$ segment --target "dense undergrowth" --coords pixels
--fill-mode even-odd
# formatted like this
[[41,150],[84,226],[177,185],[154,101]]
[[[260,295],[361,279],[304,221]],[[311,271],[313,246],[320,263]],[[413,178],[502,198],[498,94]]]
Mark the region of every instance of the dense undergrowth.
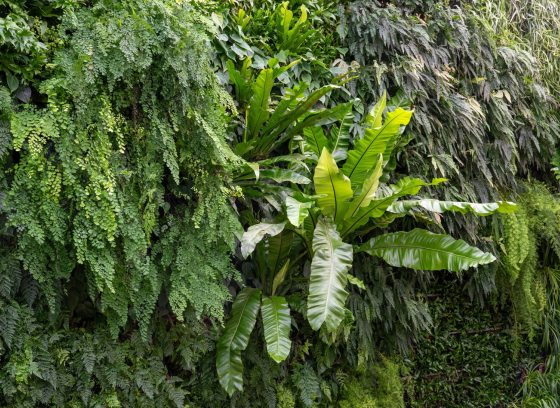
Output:
[[559,138],[557,0],[396,1],[264,0],[220,2],[156,1],[0,0],[0,405],[12,407],[62,406],[79,407],[430,407],[558,407],[560,364],[560,200],[557,176]]

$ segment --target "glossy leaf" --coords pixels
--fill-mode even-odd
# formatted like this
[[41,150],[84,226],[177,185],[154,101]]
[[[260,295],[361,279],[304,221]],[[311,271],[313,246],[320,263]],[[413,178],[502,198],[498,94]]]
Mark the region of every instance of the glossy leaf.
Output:
[[290,182],[296,184],[308,184],[312,181],[310,179],[294,171],[288,169],[278,168],[272,169],[264,169],[260,170],[260,177],[264,179],[269,179],[273,180],[278,183],[286,182]]
[[288,196],[286,199],[286,209],[287,217],[291,224],[298,228],[302,224],[305,219],[309,214],[309,209],[313,206],[313,202],[301,202],[292,197]]
[[290,260],[288,259],[282,267],[276,274],[274,277],[272,287],[272,295],[276,295],[275,294],[277,290],[279,286],[280,287],[284,281],[288,270],[289,270]]
[[318,221],[315,229],[313,241],[313,249],[314,253],[311,266],[309,293],[307,307],[307,317],[313,330],[319,330],[324,323],[329,331],[334,331],[345,317],[345,304],[348,294],[346,290],[347,274],[352,265],[353,255],[352,246],[343,242],[340,237],[333,222],[321,216]]
[[246,349],[250,335],[254,327],[260,304],[261,290],[252,288],[244,288],[237,296],[233,304],[230,318],[226,324],[224,331],[217,344],[217,370],[220,383],[230,396],[236,391],[242,391],[242,364],[240,356],[240,352]]
[[364,282],[360,279],[350,274],[347,275],[348,281],[348,282],[354,285],[363,290],[367,289],[366,288]]
[[339,104],[332,108],[322,109],[314,112],[307,116],[292,129],[287,135],[288,138],[302,133],[303,130],[310,127],[318,127],[330,124],[334,122],[343,120],[349,106],[351,106],[351,102],[343,104]]
[[314,153],[318,157],[319,157],[324,147],[328,145],[328,141],[326,137],[322,128],[318,126],[312,126],[304,129],[303,134],[305,145],[308,149]]
[[432,233],[422,229],[415,229],[409,232],[398,232],[381,235],[371,239],[360,247],[359,251],[366,252],[371,255],[383,258],[390,266],[403,267],[422,270],[446,270],[458,272],[476,266],[493,262],[495,258],[492,254],[484,252],[477,248],[469,245],[464,240],[456,240],[448,235]]
[[233,350],[230,348],[221,348],[219,343],[217,347],[216,365],[218,377],[221,385],[226,392],[231,396],[237,391],[243,391],[243,367],[240,350]]
[[365,120],[366,125],[370,128],[377,128],[381,127],[382,123],[383,113],[386,108],[387,96],[385,90],[382,96],[367,116]]
[[285,226],[285,222],[281,223],[274,224],[268,223],[260,223],[249,227],[247,231],[243,235],[241,239],[241,253],[243,258],[247,258],[254,250],[257,244],[268,235],[269,236],[274,236],[282,232]]
[[316,194],[320,196],[317,200],[322,213],[327,216],[333,217],[335,221],[343,217],[348,206],[348,200],[352,198],[353,193],[350,181],[339,169],[336,163],[326,148],[324,148],[315,169],[314,180]]
[[274,83],[273,70],[269,68],[267,69],[263,69],[259,74],[253,86],[253,94],[250,100],[247,117],[247,130],[250,137],[254,138],[258,136],[262,126],[266,122],[270,115],[269,110],[269,104],[270,94]]
[[329,145],[333,158],[338,162],[346,159],[349,145],[350,135],[350,129],[354,122],[354,114],[352,110],[353,105],[349,103],[344,114],[344,115],[338,128],[334,129],[331,134],[331,139]]
[[303,100],[297,103],[297,105],[292,109],[287,111],[283,114],[277,116],[273,114],[276,119],[267,125],[263,131],[263,134],[271,141],[275,141],[278,136],[299,118],[308,113],[319,100],[321,98],[333,90],[339,88],[339,86],[333,85],[327,85],[313,92]]
[[[370,170],[376,165],[376,160],[379,154],[383,154],[385,159],[388,160],[392,149],[391,145],[401,133],[402,127],[409,123],[413,112],[398,107],[395,111],[387,113],[385,122],[380,127],[369,127],[366,131],[363,139],[357,141],[354,148],[348,152],[348,158],[342,169],[345,175],[351,179],[353,186],[358,186],[362,184]],[[377,119],[372,119],[373,123]]]
[[388,209],[389,212],[404,214],[421,208],[431,212],[442,213],[447,211],[464,213],[473,213],[479,216],[485,216],[497,213],[510,213],[515,211],[516,205],[511,202],[502,201],[490,203],[471,203],[465,202],[443,201],[432,199],[420,199],[418,200],[404,200],[393,203]]
[[289,337],[291,324],[290,311],[287,301],[284,297],[274,296],[270,297],[263,297],[262,302],[261,311],[263,323],[264,333],[268,353],[272,359],[278,363],[286,359],[290,353],[291,345],[291,341]]
[[352,200],[346,212],[345,219],[347,219],[355,216],[358,210],[363,207],[367,207],[375,197],[375,194],[379,186],[379,181],[383,171],[383,158],[381,154],[376,158],[376,165],[364,182],[360,194]]

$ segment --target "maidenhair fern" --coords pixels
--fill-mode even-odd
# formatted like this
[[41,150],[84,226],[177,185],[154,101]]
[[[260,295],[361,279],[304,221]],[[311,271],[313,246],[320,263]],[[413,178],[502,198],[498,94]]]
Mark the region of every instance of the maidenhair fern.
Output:
[[172,310],[180,318],[189,305],[199,314],[222,315],[223,302],[229,295],[222,281],[233,273],[228,259],[237,223],[226,199],[229,193],[223,183],[233,162],[224,140],[223,102],[228,99],[218,85],[209,64],[208,40],[204,23],[194,19],[190,5],[166,1],[131,0],[108,5],[101,1],[88,8],[69,8],[63,15],[59,31],[62,45],[55,54],[54,74],[40,86],[49,103],[38,107],[19,106],[11,115],[12,148],[20,157],[9,169],[9,186],[4,204],[9,224],[18,230],[18,256],[47,296],[52,311],[57,307],[61,282],[68,280],[75,268],[84,268],[90,296],[97,301],[108,318],[112,333],[116,335],[132,313],[146,336],[153,309],[162,290],[167,292]]

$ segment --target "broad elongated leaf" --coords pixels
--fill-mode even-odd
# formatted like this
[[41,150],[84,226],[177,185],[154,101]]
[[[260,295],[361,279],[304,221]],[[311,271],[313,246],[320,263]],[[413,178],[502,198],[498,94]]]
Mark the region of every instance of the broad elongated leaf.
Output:
[[241,391],[243,387],[242,380],[242,365],[240,354],[247,347],[250,335],[254,327],[260,304],[261,290],[252,288],[244,288],[237,296],[233,304],[232,309],[231,316],[226,325],[224,332],[220,338],[217,345],[217,359],[216,363],[219,380],[223,388],[227,391],[230,396],[236,391]]
[[361,246],[359,250],[384,259],[388,264],[397,267],[405,267],[422,270],[447,270],[457,272],[476,266],[493,262],[495,258],[492,254],[484,252],[477,248],[469,245],[464,240],[456,240],[448,235],[432,233],[422,229],[415,229],[409,232],[399,232],[381,235],[370,240]]
[[266,236],[274,236],[282,232],[285,226],[285,222],[281,223],[274,224],[268,223],[260,223],[249,227],[247,231],[243,233],[241,240],[241,252],[243,258],[247,258],[254,250],[257,244]]
[[352,104],[348,104],[342,120],[338,128],[334,130],[331,134],[330,146],[330,150],[334,159],[338,162],[347,158],[347,153],[349,144],[350,136],[350,130],[352,125],[354,121],[354,114],[352,111]]
[[261,309],[265,339],[268,353],[273,360],[279,363],[287,358],[289,354],[291,346],[291,341],[289,337],[291,324],[290,311],[287,301],[284,297],[276,296],[270,297],[263,297]]
[[289,256],[290,251],[294,240],[294,232],[285,229],[283,232],[274,236],[269,238],[267,244],[267,253],[266,262],[272,273],[275,273],[286,260]]
[[381,153],[376,160],[376,165],[364,182],[360,194],[351,201],[345,215],[345,219],[354,217],[360,208],[367,207],[375,197],[375,194],[379,186],[379,180],[382,174],[383,159]]
[[438,213],[442,213],[447,211],[464,213],[473,213],[479,216],[485,216],[497,213],[510,213],[516,210],[516,205],[511,202],[502,201],[490,203],[473,203],[465,202],[443,201],[432,199],[421,199],[417,200],[407,200],[394,202],[387,210],[393,213],[403,214],[411,212],[412,210],[422,208],[428,211]]
[[318,162],[315,170],[314,179],[316,194],[319,195],[318,202],[320,208],[323,214],[334,218],[335,222],[343,216],[348,206],[348,200],[352,198],[353,193],[350,181],[339,169],[336,163],[326,148],[324,148]]
[[244,61],[241,71],[236,70],[234,61],[228,60],[226,64],[230,80],[234,85],[236,96],[236,100],[242,103],[246,102],[251,92],[251,87],[249,84],[250,75],[248,73],[248,68],[252,61],[250,57],[247,57]]
[[345,304],[348,294],[346,290],[347,280],[347,274],[352,265],[353,255],[352,246],[343,242],[340,237],[333,222],[321,216],[318,221],[314,232],[313,245],[314,256],[312,260],[308,301],[307,308],[307,316],[311,326],[314,330],[318,330],[324,323],[329,331],[335,330],[344,318],[345,310]]
[[382,123],[382,116],[384,111],[385,111],[387,99],[386,91],[384,91],[383,95],[373,108],[368,115],[365,120],[366,125],[370,128],[377,128],[381,127]]
[[299,201],[292,197],[288,196],[286,199],[286,207],[287,217],[291,224],[298,228],[302,224],[305,219],[309,214],[309,209],[313,206],[313,202],[303,202]]
[[[371,127],[366,130],[364,138],[359,140],[355,145],[355,148],[348,152],[348,158],[343,167],[344,174],[350,178],[353,186],[358,186],[362,184],[370,170],[375,166],[378,155],[382,153],[387,161],[396,137],[401,134],[401,128],[409,123],[413,112],[398,107],[396,110],[387,114],[384,124],[378,127]],[[376,119],[371,119],[375,123]]]
[[327,139],[322,128],[317,126],[313,126],[304,129],[303,133],[306,147],[314,153],[319,157],[323,149],[328,143]]
[[266,122],[270,115],[269,110],[269,104],[270,94],[274,83],[273,70],[269,68],[261,70],[253,86],[253,94],[250,100],[247,117],[247,129],[248,133],[251,138],[257,137],[262,126]]
[[241,356],[241,350],[233,350],[227,347],[221,347],[218,343],[217,350],[216,365],[218,377],[221,385],[231,397],[235,391],[243,391],[243,366]]
[[289,155],[275,156],[268,159],[262,160],[257,163],[263,166],[269,166],[273,164],[284,162],[285,163],[290,163],[296,168],[301,168],[308,172],[309,168],[305,162],[304,163],[305,156],[298,154],[291,154]]
[[290,260],[288,259],[282,267],[276,274],[274,277],[272,287],[272,295],[274,296],[278,287],[280,287],[284,281],[288,270],[289,270]]
[[294,171],[288,169],[278,168],[272,169],[264,169],[260,170],[260,177],[264,179],[271,179],[279,183],[285,182],[289,182],[297,184],[308,184],[312,181],[310,179]]
[[294,109],[301,101],[304,97],[308,84],[303,83],[295,87],[286,89],[285,93],[270,116],[270,118],[263,131],[264,134],[269,133],[278,126],[285,125],[286,127],[290,125],[290,123],[285,123],[286,116],[285,115]]

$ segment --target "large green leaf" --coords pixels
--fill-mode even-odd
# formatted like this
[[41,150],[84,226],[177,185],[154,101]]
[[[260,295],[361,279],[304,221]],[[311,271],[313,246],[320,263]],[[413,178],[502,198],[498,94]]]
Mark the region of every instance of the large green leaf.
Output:
[[377,128],[381,127],[382,123],[382,117],[384,110],[385,112],[387,99],[386,91],[384,91],[383,95],[372,109],[365,119],[365,123],[368,128]]
[[274,224],[268,223],[260,223],[249,227],[247,231],[243,233],[241,240],[241,253],[243,258],[247,258],[254,250],[257,244],[266,236],[274,236],[282,232],[285,226],[285,222],[281,223]]
[[273,281],[271,294],[274,296],[278,288],[282,285],[284,281],[290,265],[290,261],[289,258],[275,275]]
[[387,210],[394,213],[402,214],[409,213],[415,209],[422,208],[428,211],[438,213],[442,213],[447,211],[464,213],[473,213],[479,216],[485,216],[497,213],[510,213],[516,210],[516,205],[511,202],[502,201],[490,203],[477,203],[446,201],[441,201],[433,199],[421,199],[417,200],[406,200],[394,202]]
[[348,206],[348,200],[352,198],[353,194],[350,181],[339,169],[333,158],[326,148],[324,148],[315,169],[314,178],[314,182],[316,194],[319,195],[318,202],[320,208],[323,214],[334,218],[335,222],[343,217]]
[[315,228],[313,243],[313,249],[314,253],[311,266],[309,293],[307,307],[307,317],[313,330],[318,330],[324,323],[329,331],[334,331],[345,317],[345,304],[348,294],[346,290],[347,280],[347,274],[352,265],[353,255],[352,246],[343,242],[340,237],[335,225],[326,218],[320,217]]
[[323,149],[328,143],[327,139],[322,128],[318,126],[312,126],[304,129],[303,134],[305,145],[311,152],[315,153],[317,157],[319,157]]
[[360,247],[359,251],[366,252],[371,255],[381,257],[389,264],[396,267],[405,267],[422,270],[448,270],[458,272],[476,266],[493,262],[495,258],[492,254],[486,253],[475,247],[470,246],[464,240],[456,240],[448,235],[432,233],[422,229],[415,229],[409,232],[398,232],[381,235],[371,239]]
[[226,64],[230,80],[234,85],[236,96],[236,100],[242,104],[244,104],[248,99],[251,93],[251,87],[249,83],[251,76],[249,69],[252,62],[251,58],[248,57],[244,60],[241,71],[236,70],[234,61],[228,60]]
[[305,219],[309,214],[309,209],[315,204],[312,202],[302,202],[292,197],[288,196],[286,199],[286,209],[287,217],[291,224],[298,228],[302,224]]
[[353,104],[348,104],[344,113],[344,115],[338,128],[334,129],[331,133],[331,139],[329,145],[333,158],[337,161],[346,160],[350,137],[350,129],[354,122],[354,114],[352,110]]
[[291,341],[289,337],[291,324],[290,311],[287,301],[284,297],[276,296],[270,297],[263,297],[261,309],[265,339],[267,346],[268,353],[273,360],[279,363],[287,358],[289,354],[291,346]]
[[269,110],[269,103],[270,95],[274,82],[273,71],[270,67],[262,70],[259,74],[253,86],[253,94],[250,100],[247,117],[247,130],[250,137],[254,138],[258,136],[262,126],[266,122],[270,115]]
[[[407,125],[410,121],[413,111],[397,108],[396,110],[388,113],[384,124],[378,127],[370,127],[366,130],[364,138],[357,141],[354,148],[348,152],[348,158],[342,169],[344,173],[351,179],[353,186],[358,186],[362,184],[368,174],[375,165],[379,154],[383,154],[385,159],[388,160],[394,143],[398,135],[401,134],[402,127]],[[374,124],[377,119],[371,119]]]
[[364,182],[360,193],[350,203],[345,215],[345,219],[354,217],[360,208],[367,207],[373,200],[379,186],[379,181],[383,171],[382,164],[383,166],[383,159],[381,153],[376,160],[376,165]]
[[231,317],[226,324],[224,331],[217,344],[217,359],[216,363],[219,380],[223,388],[227,391],[230,396],[236,391],[242,391],[243,386],[242,373],[242,365],[240,354],[247,347],[250,335],[254,327],[260,304],[261,290],[252,288],[244,288],[237,296],[232,307]]
[[222,386],[230,396],[236,391],[243,391],[243,365],[241,357],[241,350],[233,350],[228,347],[221,348],[218,343],[217,351],[216,364],[217,372],[220,383]]

